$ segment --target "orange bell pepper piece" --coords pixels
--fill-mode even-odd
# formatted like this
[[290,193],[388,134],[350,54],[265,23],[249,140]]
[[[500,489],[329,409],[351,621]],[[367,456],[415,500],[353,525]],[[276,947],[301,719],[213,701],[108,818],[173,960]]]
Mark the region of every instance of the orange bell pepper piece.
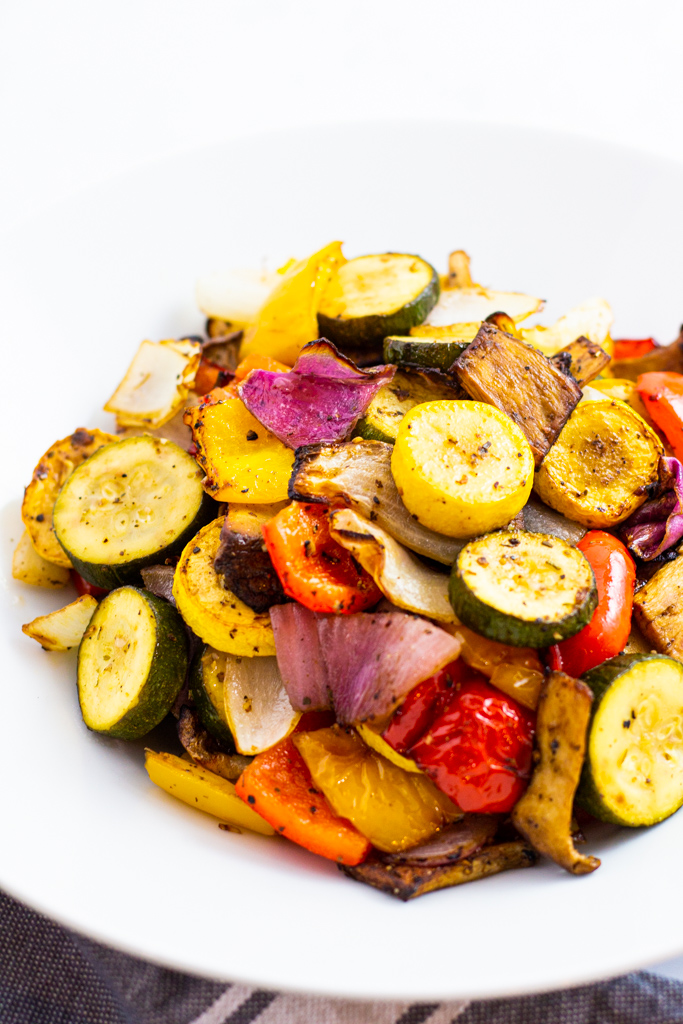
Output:
[[289,372],[291,367],[269,356],[258,353],[251,353],[244,357],[237,366],[234,372],[235,382],[241,382],[253,369],[261,369],[273,372]]
[[346,820],[335,815],[324,796],[315,788],[310,771],[289,737],[255,757],[242,774],[236,784],[236,793],[281,835],[314,853],[341,864],[354,865],[361,863],[370,852],[370,843]]

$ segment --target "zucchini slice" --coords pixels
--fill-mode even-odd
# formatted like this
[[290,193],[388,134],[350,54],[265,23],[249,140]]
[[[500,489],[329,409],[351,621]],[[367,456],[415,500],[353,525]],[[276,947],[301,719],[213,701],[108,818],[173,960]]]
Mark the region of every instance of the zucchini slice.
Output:
[[415,255],[388,253],[356,258],[342,265],[323,294],[318,313],[319,335],[333,341],[343,352],[362,364],[381,359],[383,338],[394,334],[407,334],[412,327],[423,322],[439,298],[440,286],[438,274],[430,264]]
[[383,349],[384,362],[403,367],[422,367],[448,370],[456,359],[463,353],[472,339],[464,340],[434,337],[391,336],[384,338]]
[[234,749],[233,737],[226,718],[224,706],[224,691],[225,669],[227,655],[207,644],[196,655],[192,663],[190,678],[190,694],[195,703],[202,724],[213,737],[230,750]]
[[391,382],[383,386],[372,400],[365,413],[355,428],[355,435],[366,439],[393,443],[396,439],[401,421],[415,406],[430,402],[449,399],[454,400],[462,398],[462,391],[456,383],[435,371],[431,373],[405,369],[397,371]]
[[271,656],[276,653],[269,613],[257,613],[222,585],[214,565],[220,542],[221,531],[225,517],[220,517],[203,528],[186,546],[176,568],[173,585],[173,594],[179,611],[185,622],[202,640],[218,650],[241,656]]
[[106,445],[75,469],[60,491],[54,506],[54,529],[60,544],[79,573],[91,584],[110,590],[122,584],[138,582],[140,569],[179,553],[186,542],[211,515],[212,503],[202,488],[202,473],[194,460],[175,443],[144,434]]
[[601,820],[632,827],[649,826],[670,816],[683,804],[683,664],[664,655],[654,654],[618,655],[582,676],[594,694],[593,711],[588,734],[587,752],[577,796],[579,804]]
[[539,648],[548,646],[575,634],[590,620],[597,605],[597,589],[590,564],[579,550],[557,537],[520,531],[493,533],[472,541],[465,546],[455,562],[450,581],[450,597],[455,613],[464,624],[481,635],[513,646]]
[[144,735],[161,722],[171,708],[184,682],[187,669],[187,642],[183,623],[177,611],[167,602],[141,589],[127,586],[111,592],[100,604],[92,618],[80,644],[78,656],[78,684],[79,700],[84,722],[90,729],[116,738],[133,740]]

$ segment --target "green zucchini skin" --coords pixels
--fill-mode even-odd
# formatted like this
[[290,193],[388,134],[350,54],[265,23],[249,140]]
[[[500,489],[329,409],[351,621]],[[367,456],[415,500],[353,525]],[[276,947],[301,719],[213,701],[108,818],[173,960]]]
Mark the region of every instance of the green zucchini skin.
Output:
[[70,554],[69,555],[75,570],[89,583],[106,590],[112,590],[128,584],[142,585],[141,570],[151,565],[162,564],[168,559],[180,555],[188,542],[202,527],[217,517],[218,503],[205,494],[196,516],[192,522],[175,541],[160,550],[147,556],[118,565],[110,565],[85,562]]
[[[625,827],[650,826],[670,816],[683,804],[683,770],[679,771],[680,778],[675,799],[654,813],[620,811],[615,800],[610,800],[600,786],[596,776],[597,768],[594,762],[595,748],[605,743],[617,746],[620,739],[630,735],[636,716],[630,713],[627,688],[635,669],[642,672],[644,668],[648,675],[648,690],[656,694],[664,669],[674,670],[680,677],[680,707],[683,707],[683,664],[665,655],[639,653],[618,655],[584,674],[581,679],[592,689],[594,697],[588,731],[585,761],[576,795],[576,803],[600,820]],[[618,716],[617,735],[606,730],[600,714],[614,698],[627,709]],[[613,754],[616,774],[617,754]],[[652,791],[644,790],[649,798]]]
[[[328,316],[320,309],[317,315],[320,336],[329,339],[345,354],[361,366],[379,362],[382,358],[382,340],[389,335],[406,335],[412,327],[422,323],[436,304],[440,294],[440,279],[435,269],[420,257],[411,256],[431,269],[431,278],[423,289],[414,298],[397,309],[391,309],[385,314],[374,314],[362,316]],[[405,258],[406,254],[389,253],[385,255]],[[358,258],[365,261],[367,256]],[[348,264],[356,264],[355,259]]]
[[[145,735],[162,721],[170,711],[185,681],[188,665],[187,642],[184,624],[179,614],[171,604],[143,589],[129,587],[113,592],[102,600],[79,647],[78,658],[78,680],[79,702],[84,720],[89,729],[118,739],[133,740]],[[139,689],[137,700],[131,705],[128,711],[113,724],[105,728],[98,728],[88,708],[85,652],[87,643],[97,643],[97,638],[93,638],[93,631],[107,614],[121,615],[116,610],[116,594],[126,588],[139,595],[146,603],[153,615],[155,632],[154,649],[148,672]]]
[[215,706],[204,685],[204,670],[203,662],[204,656],[210,649],[210,645],[204,645],[196,654],[192,662],[190,673],[190,695],[194,701],[202,723],[209,733],[224,747],[230,752],[234,751],[234,742],[231,732],[226,723],[218,713]]
[[383,358],[385,363],[394,364],[401,367],[413,368],[433,368],[445,371],[449,369],[455,361],[467,347],[469,343],[447,340],[435,340],[411,337],[389,336],[384,339],[383,346]]
[[[105,458],[116,458],[120,476],[131,476],[140,464],[141,452],[149,460],[153,455],[153,451],[144,452],[145,448],[160,444],[159,440],[145,435],[140,437],[133,437],[102,447],[73,471],[61,489],[54,506],[55,532],[60,544],[69,557],[74,568],[87,581],[108,591],[127,584],[141,585],[140,569],[160,563],[181,553],[187,543],[201,527],[216,517],[217,503],[201,489],[199,468],[196,493],[198,503],[194,501],[192,510],[173,507],[173,500],[166,502],[160,524],[160,535],[164,535],[171,517],[176,511],[180,523],[183,512],[188,524],[169,542],[152,545],[148,553],[120,560],[115,553],[116,544],[112,544],[113,562],[95,561],[79,557],[73,549],[70,536],[69,515],[76,500],[71,493],[81,477],[88,473]],[[173,453],[187,465],[190,456],[172,442],[163,442],[165,453]],[[126,545],[136,536],[132,528],[125,537],[119,539]],[[125,510],[125,500],[120,507]]]
[[[455,560],[449,582],[449,598],[455,613],[463,624],[477,633],[490,639],[514,646],[542,649],[578,633],[590,620],[597,606],[598,596],[594,577],[589,564],[577,549],[556,537],[519,531],[514,533],[499,531],[468,542]],[[496,556],[496,550],[509,545],[517,541],[514,551],[519,556],[547,542],[557,548],[566,549],[582,560],[580,566],[586,583],[577,590],[568,581],[565,585],[568,595],[575,594],[573,608],[560,618],[523,618],[515,613],[515,608],[521,607],[522,594],[509,594],[510,609],[502,609],[484,600],[474,592],[472,585],[465,582],[464,573],[475,558],[484,556],[491,564]],[[484,570],[495,578],[498,571],[497,566],[491,565]],[[522,563],[519,574],[524,575],[524,567]]]
[[354,436],[360,436],[367,440],[376,440],[391,444],[395,442],[401,421],[408,412],[417,405],[436,400],[457,400],[464,396],[457,382],[435,368],[399,368],[391,382],[383,386],[373,398],[364,415],[358,422],[354,431]]

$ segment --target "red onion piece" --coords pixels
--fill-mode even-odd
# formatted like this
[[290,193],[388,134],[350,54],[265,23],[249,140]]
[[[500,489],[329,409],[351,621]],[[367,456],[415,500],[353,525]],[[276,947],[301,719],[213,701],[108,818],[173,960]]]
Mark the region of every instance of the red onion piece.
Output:
[[298,710],[322,709],[333,705],[338,723],[345,724],[385,716],[418,683],[432,675],[458,656],[462,642],[425,619],[401,612],[359,613],[348,615],[317,615],[297,603],[272,607],[271,614],[278,665],[291,705]]
[[459,655],[461,642],[425,619],[398,612],[383,613],[361,613],[345,616],[328,616],[319,620],[318,631],[337,720],[343,724],[382,717],[401,701],[415,685],[434,674]]
[[380,366],[361,371],[328,341],[322,339],[305,346],[291,371],[280,373],[257,369],[252,371],[239,387],[239,394],[246,407],[261,423],[285,444],[292,448],[324,442],[334,442],[346,439],[378,390],[394,376],[395,366]]
[[291,704],[298,711],[306,711],[330,708],[330,696],[325,662],[322,655],[318,631],[318,620],[323,617],[298,604],[290,603],[271,607],[270,613],[279,670]]
[[661,457],[659,471],[661,497],[646,502],[636,510],[622,526],[620,531],[622,539],[634,554],[646,561],[657,558],[680,541],[683,536],[683,465],[676,457]]
[[461,820],[446,827],[425,843],[419,846],[393,854],[383,854],[382,859],[386,862],[396,864],[412,864],[427,867],[445,866],[470,856],[493,839],[499,825],[499,818],[493,815],[479,814],[466,814]]
[[174,566],[162,565],[154,565],[142,569],[141,574],[145,587],[149,592],[166,600],[174,606],[176,603],[172,591],[173,581],[175,570]]

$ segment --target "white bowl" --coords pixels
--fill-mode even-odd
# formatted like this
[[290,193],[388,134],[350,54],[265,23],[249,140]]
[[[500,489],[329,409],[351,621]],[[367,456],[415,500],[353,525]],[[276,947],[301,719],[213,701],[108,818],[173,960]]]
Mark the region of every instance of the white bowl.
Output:
[[[290,132],[217,147],[155,164],[86,192],[4,237],[0,257],[0,323],[5,387],[2,488],[3,617],[1,674],[4,778],[0,790],[0,884],[19,898],[71,927],[119,948],[177,968],[272,987],[360,997],[424,1000],[507,995],[574,984],[658,961],[683,951],[683,813],[648,831],[598,830],[589,846],[604,862],[596,874],[574,879],[549,862],[402,904],[342,876],[335,866],[283,841],[220,832],[215,821],[172,800],[147,781],[140,745],[107,740],[86,731],[76,705],[75,654],[46,654],[19,631],[21,623],[64,602],[64,593],[40,591],[12,582],[8,562],[20,532],[19,499],[35,463],[50,443],[81,425],[107,427],[111,421],[100,411],[142,337],[156,339],[199,330],[203,321],[193,305],[194,281],[205,270],[305,255],[336,237],[346,241],[348,255],[387,250],[417,252],[443,268],[449,249],[465,248],[472,254],[474,275],[486,285],[548,297],[546,323],[579,301],[600,294],[614,303],[617,335],[675,337],[683,312],[683,167],[604,145],[517,129],[436,123],[396,123]],[[162,728],[148,743],[160,747],[168,735]]]

